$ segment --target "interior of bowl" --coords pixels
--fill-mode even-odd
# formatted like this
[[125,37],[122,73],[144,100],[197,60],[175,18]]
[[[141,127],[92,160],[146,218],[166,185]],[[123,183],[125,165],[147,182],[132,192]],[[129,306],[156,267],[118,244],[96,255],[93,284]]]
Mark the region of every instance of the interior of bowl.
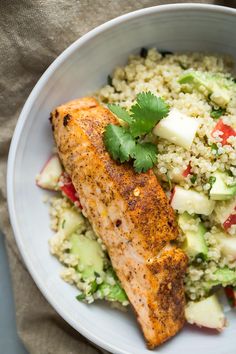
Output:
[[[52,151],[53,141],[48,119],[51,110],[59,104],[94,91],[106,83],[107,77],[117,65],[125,64],[129,54],[139,51],[141,47],[155,47],[161,50],[222,52],[232,54],[236,59],[236,43],[234,39],[236,19],[234,10],[198,5],[172,5],[143,10],[112,21],[93,31],[75,43],[62,54],[45,73],[31,94],[22,112],[12,143],[9,161],[8,178],[8,197],[11,220],[19,248],[34,279],[45,296],[61,315],[66,320],[76,329],[95,343],[114,353],[139,354],[148,353],[141,333],[131,312],[124,313],[100,303],[88,306],[75,300],[76,289],[62,281],[59,276],[61,265],[49,252],[48,241],[52,233],[49,226],[48,206],[42,202],[42,198],[47,193],[35,186],[35,177]],[[217,335],[188,326],[172,340],[154,351],[160,353],[188,353],[197,354],[202,351],[210,353],[233,353],[235,349],[235,339],[236,317],[229,311],[228,316],[231,325],[221,334]]]

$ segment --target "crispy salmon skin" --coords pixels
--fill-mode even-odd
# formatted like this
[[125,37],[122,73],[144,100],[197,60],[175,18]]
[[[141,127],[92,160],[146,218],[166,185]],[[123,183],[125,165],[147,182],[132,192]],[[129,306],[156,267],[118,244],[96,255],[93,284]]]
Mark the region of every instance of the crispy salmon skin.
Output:
[[103,241],[107,248],[112,264],[133,307],[149,348],[153,348],[174,335],[181,329],[184,323],[184,308],[185,304],[183,280],[187,264],[187,257],[181,250],[172,245],[172,241],[178,237],[178,231],[174,214],[165,194],[151,169],[145,173],[137,174],[129,163],[120,164],[111,159],[103,144],[103,132],[108,123],[119,124],[115,116],[106,108],[102,106],[92,97],[85,97],[67,103],[56,108],[52,113],[52,123],[54,135],[60,158],[79,195],[84,215],[89,219],[95,232]]

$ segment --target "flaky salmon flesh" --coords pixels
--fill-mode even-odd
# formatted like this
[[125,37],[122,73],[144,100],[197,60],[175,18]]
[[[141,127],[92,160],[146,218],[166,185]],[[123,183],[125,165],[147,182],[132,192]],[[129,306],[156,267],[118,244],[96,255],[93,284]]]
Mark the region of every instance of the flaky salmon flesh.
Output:
[[80,199],[84,214],[89,220],[95,232],[103,241],[106,247],[113,266],[134,310],[149,348],[159,345],[177,333],[182,327],[185,321],[184,314],[185,301],[183,280],[187,264],[187,257],[181,250],[173,245],[173,241],[178,237],[178,230],[174,214],[165,194],[151,169],[145,173],[137,174],[129,163],[119,164],[110,157],[104,146],[103,135],[106,125],[110,123],[119,124],[117,118],[106,108],[101,105],[92,97],[85,97],[67,103],[56,108],[52,113],[52,126],[59,155],[66,171],[70,176]]

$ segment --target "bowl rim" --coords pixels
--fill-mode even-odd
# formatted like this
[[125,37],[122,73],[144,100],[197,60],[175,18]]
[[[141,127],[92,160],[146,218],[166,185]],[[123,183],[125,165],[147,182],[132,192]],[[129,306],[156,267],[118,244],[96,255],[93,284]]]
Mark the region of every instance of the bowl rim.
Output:
[[236,15],[236,9],[218,5],[197,3],[177,3],[173,4],[159,5],[130,12],[112,19],[94,28],[69,45],[50,65],[42,75],[32,90],[25,103],[22,109],[17,122],[12,139],[8,156],[7,173],[7,201],[10,220],[16,242],[19,250],[30,274],[40,291],[49,303],[63,319],[73,327],[77,331],[93,343],[113,353],[122,354],[130,354],[130,353],[104,341],[96,334],[89,331],[79,322],[75,324],[71,318],[58,306],[56,302],[44,286],[44,283],[31,263],[31,260],[27,257],[21,237],[21,231],[17,221],[17,217],[15,208],[14,185],[14,176],[16,152],[21,138],[21,134],[28,117],[28,115],[36,100],[38,95],[43,88],[45,84],[49,81],[51,76],[63,62],[88,41],[105,31],[111,28],[135,18],[155,13],[195,10],[205,11],[206,10],[227,15]]

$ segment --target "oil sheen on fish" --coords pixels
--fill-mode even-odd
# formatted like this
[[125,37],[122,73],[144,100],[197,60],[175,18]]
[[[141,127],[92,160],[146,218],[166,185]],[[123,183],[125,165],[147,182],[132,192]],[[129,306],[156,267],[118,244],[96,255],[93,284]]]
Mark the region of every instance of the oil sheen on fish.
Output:
[[59,155],[66,171],[70,176],[80,199],[84,214],[89,219],[95,232],[103,241],[107,248],[112,264],[131,303],[143,332],[149,348],[153,348],[177,333],[182,327],[184,323],[184,308],[185,304],[183,280],[187,264],[187,259],[185,254],[171,242],[177,238],[178,232],[174,214],[165,194],[151,169],[145,173],[137,174],[129,163],[120,164],[111,159],[103,144],[103,132],[108,123],[119,124],[117,118],[106,108],[102,106],[92,97],[84,97],[67,103],[56,108],[52,114],[52,125]]

